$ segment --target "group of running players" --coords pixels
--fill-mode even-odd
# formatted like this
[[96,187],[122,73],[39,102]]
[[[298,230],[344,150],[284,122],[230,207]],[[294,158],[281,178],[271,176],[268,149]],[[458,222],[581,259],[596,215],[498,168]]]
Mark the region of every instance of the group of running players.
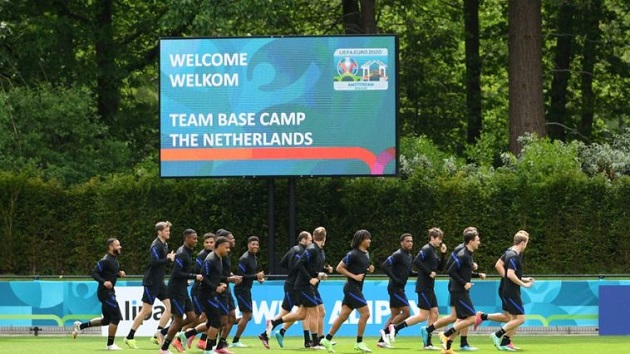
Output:
[[[195,345],[206,353],[232,353],[228,348],[247,347],[239,340],[253,313],[251,290],[254,281],[265,282],[264,272],[258,270],[256,256],[259,250],[259,239],[255,235],[248,238],[246,252],[241,256],[233,274],[229,254],[235,243],[234,234],[224,229],[203,235],[203,250],[194,258],[193,251],[198,241],[197,233],[191,229],[183,231],[183,245],[175,252],[168,250],[171,223],[164,221],[155,224],[157,235],[150,248],[150,261],[143,278],[143,305],[124,341],[129,348],[138,349],[135,332],[149,314],[156,299],[164,302],[165,310],[152,340],[160,346],[159,354],[168,354],[171,345],[180,353],[191,347],[197,335],[202,335]],[[478,350],[467,342],[468,328],[472,325],[475,329],[485,320],[504,322],[503,328],[491,335],[493,344],[501,351],[517,351],[511,340],[516,328],[524,322],[524,312],[519,287],[531,287],[534,279],[522,277],[522,255],[530,236],[524,231],[517,232],[512,246],[500,257],[495,266],[501,277],[500,294],[504,312],[494,314],[476,313],[469,295],[472,277],[485,278],[485,274],[476,272],[477,266],[472,256],[481,244],[477,228],[467,227],[463,234],[464,241],[447,257],[447,248],[443,241],[443,232],[438,228],[430,228],[427,242],[414,259],[412,255],[413,237],[408,232],[400,236],[400,247],[380,265],[389,278],[388,289],[391,314],[380,334],[378,348],[391,348],[399,331],[408,326],[427,321],[427,326],[420,328],[424,349],[453,354],[452,342],[461,333],[460,351]],[[341,310],[328,332],[324,335],[325,310],[320,292],[320,281],[326,280],[334,268],[327,264],[324,250],[327,234],[325,227],[318,227],[311,233],[303,230],[298,236],[297,243],[282,258],[280,265],[289,270],[284,286],[284,296],[280,313],[273,319],[267,320],[265,330],[258,336],[263,345],[269,349],[272,332],[279,346],[283,347],[286,330],[296,321],[302,321],[305,347],[334,352],[334,335],[355,309],[359,315],[355,351],[372,352],[362,339],[371,313],[362,290],[366,274],[375,271],[368,252],[372,236],[368,230],[358,230],[352,238],[351,249],[335,267],[336,271],[347,278]],[[97,294],[102,306],[103,317],[86,322],[75,322],[72,335],[75,339],[83,328],[109,325],[107,350],[121,350],[114,342],[117,326],[122,317],[115,295],[114,286],[119,276],[125,276],[117,260],[122,248],[118,239],[107,240],[108,252],[97,264],[91,276],[99,283]],[[451,314],[438,320],[438,307],[434,287],[436,275],[445,269],[449,277]],[[416,277],[419,313],[411,317],[405,286],[410,276]],[[452,328],[439,333],[441,348],[432,345],[431,332],[452,323]],[[168,286],[164,281],[167,263],[173,263]],[[232,342],[228,344],[227,338],[234,324],[238,326]],[[234,295],[242,316],[236,319]],[[188,282],[193,281],[192,289],[188,295]],[[233,297],[229,283],[235,283]]]

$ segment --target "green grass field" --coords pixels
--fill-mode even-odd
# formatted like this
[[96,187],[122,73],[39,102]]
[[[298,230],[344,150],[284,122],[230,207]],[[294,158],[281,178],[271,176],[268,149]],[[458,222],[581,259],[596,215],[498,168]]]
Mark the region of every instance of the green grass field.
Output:
[[[537,336],[529,335],[515,338],[515,344],[522,348],[521,353],[561,353],[582,354],[605,353],[609,354],[629,352],[630,337],[564,336]],[[94,353],[105,352],[106,338],[94,336],[81,336],[74,340],[69,336],[65,337],[59,336],[0,336],[0,353],[28,354]],[[314,351],[302,348],[302,337],[287,337],[284,348],[279,348],[274,340],[270,350],[265,349],[257,339],[249,337],[241,339],[243,343],[248,344],[250,348],[229,348],[237,354],[242,353],[302,353]],[[412,352],[441,353],[437,351],[430,352],[421,350],[421,344],[418,338],[406,337],[399,337],[394,344],[395,348],[391,349],[381,349],[376,346],[376,338],[367,338],[366,343],[376,353],[382,353],[391,352],[400,354]],[[137,338],[140,349],[136,350],[127,348],[123,343],[123,335],[116,338],[116,344],[124,348],[122,352],[132,353],[158,353],[158,346],[149,342],[148,338]],[[479,348],[479,353],[498,353],[487,336],[469,336],[469,343]],[[334,338],[337,343],[335,347],[336,353],[353,353],[354,338],[346,337]],[[197,348],[187,350],[188,353],[202,353]],[[458,340],[455,345],[455,350],[460,345]],[[176,353],[175,349],[171,348],[172,353]],[[323,353],[326,351],[317,351]]]

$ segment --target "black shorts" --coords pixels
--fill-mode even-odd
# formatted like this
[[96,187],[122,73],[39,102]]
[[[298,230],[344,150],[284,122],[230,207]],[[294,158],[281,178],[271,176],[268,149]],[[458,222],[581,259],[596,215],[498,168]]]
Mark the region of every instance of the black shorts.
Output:
[[524,308],[520,294],[510,294],[504,293],[503,296],[507,312],[512,315],[524,315],[525,313]]
[[400,288],[388,287],[388,293],[390,298],[389,303],[390,308],[397,308],[410,307],[409,302],[405,292],[404,288]]
[[246,291],[242,292],[235,292],[234,295],[235,295],[239,310],[242,313],[253,313],[253,304],[252,300],[251,291]]
[[163,283],[155,285],[144,286],[144,290],[142,298],[142,302],[147,303],[153,305],[157,297],[161,301],[168,299],[167,288]]
[[197,294],[193,294],[191,297],[191,301],[193,306],[193,309],[196,315],[198,316],[202,314],[204,309],[200,296],[197,291]]
[[199,298],[203,306],[205,315],[209,319],[218,319],[222,314],[221,307],[222,309],[222,304],[219,296],[215,295],[207,295],[202,293]]
[[171,310],[172,314],[175,314],[181,317],[184,317],[186,313],[193,312],[193,306],[191,300],[188,296],[178,296],[176,297],[174,296],[170,298],[171,306]]
[[296,289],[299,296],[300,305],[309,308],[315,307],[320,304],[320,300],[317,298],[315,290],[312,286],[309,287]]
[[228,308],[228,312],[234,311],[236,308],[236,306],[232,292],[228,284],[228,287],[224,292],[219,295],[225,298],[225,302]]
[[426,291],[421,291],[417,293],[418,297],[418,306],[420,309],[429,311],[433,308],[437,308],[438,306],[437,300],[435,294],[436,293],[432,290],[424,290]]
[[103,313],[102,325],[107,325],[111,323],[116,325],[123,319],[122,315],[121,310],[116,298],[114,291],[102,291],[97,294],[98,298],[102,305],[102,315]]
[[368,305],[365,297],[360,289],[346,289],[344,286],[344,297],[342,301],[342,305],[344,305],[352,309],[357,309]]
[[219,302],[219,308],[220,314],[221,316],[225,316],[229,315],[230,309],[229,303],[231,299],[233,301],[232,295],[230,294],[226,295],[226,294],[225,290],[224,292],[220,294],[219,293],[217,297]]
[[[323,301],[318,289],[318,287],[315,287],[314,293],[315,291],[315,297],[317,301],[318,305],[323,305]],[[318,284],[319,286],[319,283]]]
[[477,315],[473,305],[468,292],[451,292],[451,303],[450,305],[454,307],[458,319],[465,319]]
[[300,300],[299,291],[293,288],[293,285],[285,285],[284,290],[284,296],[281,308],[285,310],[290,312],[294,306],[300,306],[301,302]]

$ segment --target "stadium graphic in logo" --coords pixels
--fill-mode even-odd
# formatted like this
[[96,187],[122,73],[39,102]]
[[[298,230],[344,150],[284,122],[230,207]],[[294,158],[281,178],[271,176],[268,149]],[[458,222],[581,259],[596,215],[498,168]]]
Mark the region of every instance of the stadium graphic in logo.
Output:
[[387,90],[389,80],[387,71],[388,53],[387,48],[352,48],[350,49],[337,49],[334,54],[334,58],[336,65],[337,75],[334,76],[334,89],[343,91],[354,90]]

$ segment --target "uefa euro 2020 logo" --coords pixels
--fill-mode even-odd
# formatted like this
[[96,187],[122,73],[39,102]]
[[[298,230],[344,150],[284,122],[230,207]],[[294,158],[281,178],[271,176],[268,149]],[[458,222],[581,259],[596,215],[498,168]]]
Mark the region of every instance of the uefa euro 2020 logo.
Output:
[[357,61],[353,58],[349,57],[345,57],[338,62],[337,67],[337,72],[340,77],[340,81],[356,81],[360,79],[357,75],[359,68]]
[[344,91],[381,90],[387,90],[389,86],[388,65],[388,48],[339,48],[335,50],[333,58],[336,71],[333,80],[333,86],[335,90]]

